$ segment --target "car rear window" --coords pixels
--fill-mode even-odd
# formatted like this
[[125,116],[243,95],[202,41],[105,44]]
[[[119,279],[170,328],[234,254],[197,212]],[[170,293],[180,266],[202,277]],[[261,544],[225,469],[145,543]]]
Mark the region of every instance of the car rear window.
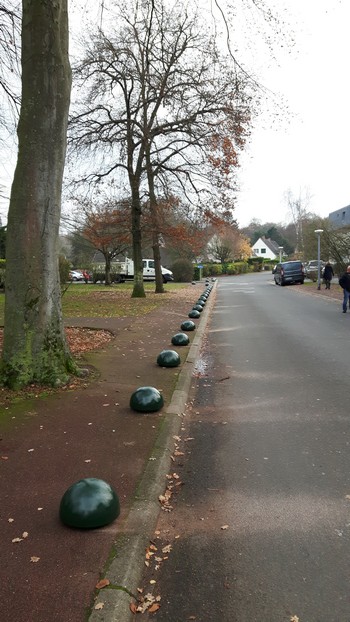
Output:
[[294,262],[285,262],[283,265],[283,266],[285,269],[292,268],[297,269],[301,269],[301,262],[296,262],[292,261]]

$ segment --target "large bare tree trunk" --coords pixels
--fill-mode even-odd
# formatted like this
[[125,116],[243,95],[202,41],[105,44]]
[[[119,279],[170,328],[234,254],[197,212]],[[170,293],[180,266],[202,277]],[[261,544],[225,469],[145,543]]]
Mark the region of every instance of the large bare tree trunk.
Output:
[[145,150],[145,154],[147,175],[149,194],[149,204],[153,231],[152,236],[152,245],[155,268],[155,293],[164,293],[163,279],[162,275],[159,236],[158,211],[157,199],[155,190],[154,177],[151,161],[150,148],[150,144],[148,143]]
[[134,282],[132,294],[132,297],[146,297],[143,280],[142,246],[141,223],[141,211],[142,213],[139,189],[139,182],[133,177],[131,182],[132,192],[132,204],[131,208],[132,226],[132,240],[134,268]]
[[55,385],[68,379],[68,372],[75,369],[65,338],[62,317],[58,262],[58,239],[61,204],[61,193],[66,147],[67,119],[70,99],[71,75],[68,54],[68,27],[67,0],[22,0],[23,15],[22,28],[22,100],[18,132],[18,158],[12,187],[8,220],[5,319],[2,374],[4,382],[13,387],[19,387],[34,381]]

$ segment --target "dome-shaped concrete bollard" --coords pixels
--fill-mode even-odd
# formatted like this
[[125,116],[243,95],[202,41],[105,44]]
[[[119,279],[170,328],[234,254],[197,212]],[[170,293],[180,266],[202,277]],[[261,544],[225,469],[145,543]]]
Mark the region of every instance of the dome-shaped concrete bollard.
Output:
[[177,367],[181,362],[179,354],[176,351],[172,350],[164,350],[158,355],[157,360],[157,364],[162,367]]
[[65,525],[76,528],[85,529],[92,529],[102,527],[111,523],[120,515],[120,503],[117,495],[111,486],[103,480],[95,478],[87,478],[78,481],[70,486],[63,495],[60,505],[59,512],[60,519]]
[[198,303],[193,306],[192,310],[196,310],[200,313],[202,312],[204,307]]
[[184,333],[177,333],[172,337],[171,342],[172,344],[178,346],[184,346],[189,344],[189,336]]
[[200,316],[200,312],[196,310],[192,309],[188,314],[188,317],[193,318],[199,318]]
[[181,325],[181,330],[187,331],[191,331],[195,330],[196,327],[194,322],[189,320],[185,320]]
[[163,407],[164,403],[163,397],[159,391],[153,387],[147,386],[145,387],[140,387],[132,393],[130,400],[130,407],[134,410],[138,412],[143,412],[147,413],[151,412],[155,412],[159,410]]

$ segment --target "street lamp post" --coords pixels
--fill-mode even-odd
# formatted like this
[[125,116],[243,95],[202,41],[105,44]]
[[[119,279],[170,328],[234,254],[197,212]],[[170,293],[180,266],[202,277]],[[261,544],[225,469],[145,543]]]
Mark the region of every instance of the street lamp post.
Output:
[[317,235],[318,239],[318,284],[317,289],[320,290],[321,288],[321,274],[320,255],[320,237],[323,232],[323,230],[322,229],[318,229],[314,231]]
[[281,264],[282,260],[282,256],[283,246],[279,246],[278,249],[279,247],[279,261]]

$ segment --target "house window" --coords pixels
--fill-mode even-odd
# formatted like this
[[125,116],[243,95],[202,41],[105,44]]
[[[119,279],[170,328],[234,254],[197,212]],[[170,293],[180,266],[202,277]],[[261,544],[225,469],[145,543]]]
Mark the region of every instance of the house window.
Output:
[[342,214],[342,220],[345,220],[345,211],[343,211]]
[[261,254],[266,254],[266,248],[261,248],[261,252],[260,250]]
[[253,249],[255,254],[259,254],[259,250],[260,249],[257,248]]

